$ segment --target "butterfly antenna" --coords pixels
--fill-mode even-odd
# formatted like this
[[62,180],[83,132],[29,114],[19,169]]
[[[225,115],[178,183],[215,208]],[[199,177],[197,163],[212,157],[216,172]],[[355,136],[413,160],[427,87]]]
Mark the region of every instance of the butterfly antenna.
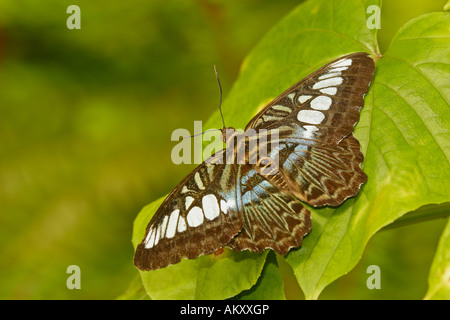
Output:
[[222,89],[220,81],[216,67],[216,65],[214,65],[214,67],[215,73],[219,88],[220,93],[219,108],[220,114],[222,119],[223,127],[224,128],[226,127],[225,124],[223,115],[221,107],[222,101]]
[[[222,101],[222,89],[216,66],[217,65],[214,65],[214,69],[216,77],[218,83],[220,96],[219,97],[219,109],[223,125],[223,128],[226,128],[225,125],[224,119],[221,107]],[[196,136],[201,135],[205,133],[210,131],[214,131],[218,130],[219,131],[223,131],[220,129],[210,129],[203,132],[193,135],[185,137],[182,137],[182,140],[186,138],[192,138]]]
[[187,138],[192,138],[203,134],[207,132],[214,131],[221,131],[221,129],[209,129],[205,131],[194,135],[183,137],[180,139],[183,140]]

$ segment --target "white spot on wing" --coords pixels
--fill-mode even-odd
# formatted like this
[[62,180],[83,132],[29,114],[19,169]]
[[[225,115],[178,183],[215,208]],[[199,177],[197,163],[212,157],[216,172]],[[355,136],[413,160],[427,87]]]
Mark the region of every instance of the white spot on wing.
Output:
[[319,124],[324,120],[325,116],[322,112],[314,110],[300,110],[297,116],[297,119],[302,122],[312,124]]
[[224,214],[227,214],[229,209],[232,209],[230,210],[236,209],[236,203],[234,199],[232,198],[231,198],[226,201],[222,200],[220,202],[221,209]]
[[332,99],[330,97],[321,95],[315,98],[311,101],[311,107],[312,109],[321,110],[328,110],[330,107],[332,103]]
[[276,110],[285,112],[290,113],[292,111],[291,108],[290,108],[286,106],[280,105],[275,105],[270,108],[272,108]]
[[205,216],[208,220],[212,220],[218,217],[220,213],[219,204],[216,197],[212,194],[211,194],[204,196],[202,199],[203,209]]
[[166,234],[166,238],[171,239],[169,238],[173,238],[176,232],[177,227],[177,223],[180,210],[178,208],[171,213],[169,218],[168,223]]
[[190,196],[187,196],[185,199],[185,208],[187,211],[193,202],[194,200],[195,199]]
[[154,243],[155,235],[155,229],[151,229],[149,232],[145,241],[145,248],[149,249],[153,247]]
[[234,199],[230,198],[227,202],[228,208],[232,209],[236,209],[236,203]]
[[192,208],[187,215],[187,222],[190,227],[195,227],[200,226],[203,222],[204,218],[202,209],[199,207],[196,206]]
[[338,67],[344,67],[352,65],[352,60],[348,58],[344,58],[346,59],[342,59],[330,65],[337,68]]
[[221,211],[225,214],[227,214],[228,206],[226,201],[222,200],[220,202]]
[[323,93],[330,95],[335,95],[337,92],[337,88],[335,87],[329,87],[327,88],[321,89],[319,90],[322,94]]
[[160,226],[159,226],[157,227],[156,228],[156,232],[154,245],[156,246],[160,239]]
[[341,72],[328,72],[319,77],[317,78],[320,80],[326,79],[338,76],[342,75],[341,74]]
[[202,180],[201,180],[199,172],[197,171],[194,176],[194,179],[199,189],[204,190],[204,186]]
[[339,72],[344,71],[348,69],[348,67],[335,67],[331,69],[330,68],[329,72],[337,72],[341,73]]
[[320,89],[332,86],[336,86],[342,84],[343,80],[343,78],[341,77],[334,77],[332,78],[331,78],[324,80],[318,82],[313,85],[313,89]]
[[301,103],[303,103],[310,99],[313,96],[309,95],[301,95],[300,97],[299,95],[298,101]]
[[308,139],[312,137],[314,132],[319,130],[316,126],[312,125],[304,125],[303,127],[307,130],[304,132],[303,133],[304,138]]
[[166,228],[168,221],[168,216],[165,216],[161,225],[161,238],[163,238],[165,236]]
[[262,115],[262,118],[264,122],[274,121],[278,120],[278,117],[268,116],[270,115]]
[[181,216],[180,216],[178,221],[177,230],[179,233],[184,232],[187,228],[185,219]]

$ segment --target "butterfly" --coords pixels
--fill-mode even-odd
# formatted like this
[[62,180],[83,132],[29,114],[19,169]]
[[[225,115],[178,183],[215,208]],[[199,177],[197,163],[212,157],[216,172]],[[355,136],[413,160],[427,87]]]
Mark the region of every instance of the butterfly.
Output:
[[[269,248],[282,255],[287,254],[291,248],[300,247],[303,239],[311,230],[311,213],[300,201],[315,207],[322,206],[338,206],[348,198],[356,195],[368,178],[361,168],[363,160],[359,142],[352,133],[364,103],[364,98],[374,74],[374,60],[366,53],[354,53],[342,57],[325,65],[288,89],[265,107],[247,124],[244,133],[256,130],[256,138],[262,138],[260,132],[265,132],[271,144],[266,143],[270,160],[276,159],[277,166],[272,170],[266,170],[274,161],[259,159],[256,153],[261,144],[252,149],[248,138],[242,143],[229,148],[227,137],[235,138],[236,134],[232,128],[222,128],[222,134],[227,142],[227,147],[208,158],[181,181],[165,199],[148,224],[144,238],[137,247],[134,257],[134,265],[141,270],[155,270],[180,262],[183,258],[193,259],[199,256],[213,253],[217,250],[226,247],[236,251],[248,250],[254,252],[261,252]],[[243,146],[245,162],[238,162],[237,155]],[[232,135],[224,135],[229,129]],[[247,161],[254,157],[257,161]]]

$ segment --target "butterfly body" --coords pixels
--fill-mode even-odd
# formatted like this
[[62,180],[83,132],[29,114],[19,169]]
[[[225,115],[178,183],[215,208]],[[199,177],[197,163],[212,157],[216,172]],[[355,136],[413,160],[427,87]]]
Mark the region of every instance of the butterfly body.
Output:
[[136,249],[134,263],[141,270],[159,269],[178,262],[184,258],[191,259],[204,254],[210,254],[226,246],[237,251],[247,250],[261,252],[268,248],[284,256],[292,248],[300,246],[303,238],[311,229],[311,214],[297,199],[305,202],[312,206],[339,205],[348,198],[356,195],[367,178],[360,166],[363,160],[359,143],[352,133],[354,126],[358,120],[364,97],[374,73],[374,61],[365,53],[356,53],[339,58],[319,69],[287,90],[271,102],[250,121],[242,133],[230,128],[222,128],[222,137],[227,147],[211,156],[195,169],[168,195],[147,226],[145,237]]

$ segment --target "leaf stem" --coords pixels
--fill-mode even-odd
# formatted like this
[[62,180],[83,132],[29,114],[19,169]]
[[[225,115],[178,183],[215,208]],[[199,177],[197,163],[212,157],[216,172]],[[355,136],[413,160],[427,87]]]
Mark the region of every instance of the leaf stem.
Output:
[[414,211],[408,213],[404,215],[392,223],[388,225],[380,230],[386,230],[401,227],[412,224],[435,219],[446,218],[450,216],[450,202],[446,202],[441,204],[429,204],[421,207]]

